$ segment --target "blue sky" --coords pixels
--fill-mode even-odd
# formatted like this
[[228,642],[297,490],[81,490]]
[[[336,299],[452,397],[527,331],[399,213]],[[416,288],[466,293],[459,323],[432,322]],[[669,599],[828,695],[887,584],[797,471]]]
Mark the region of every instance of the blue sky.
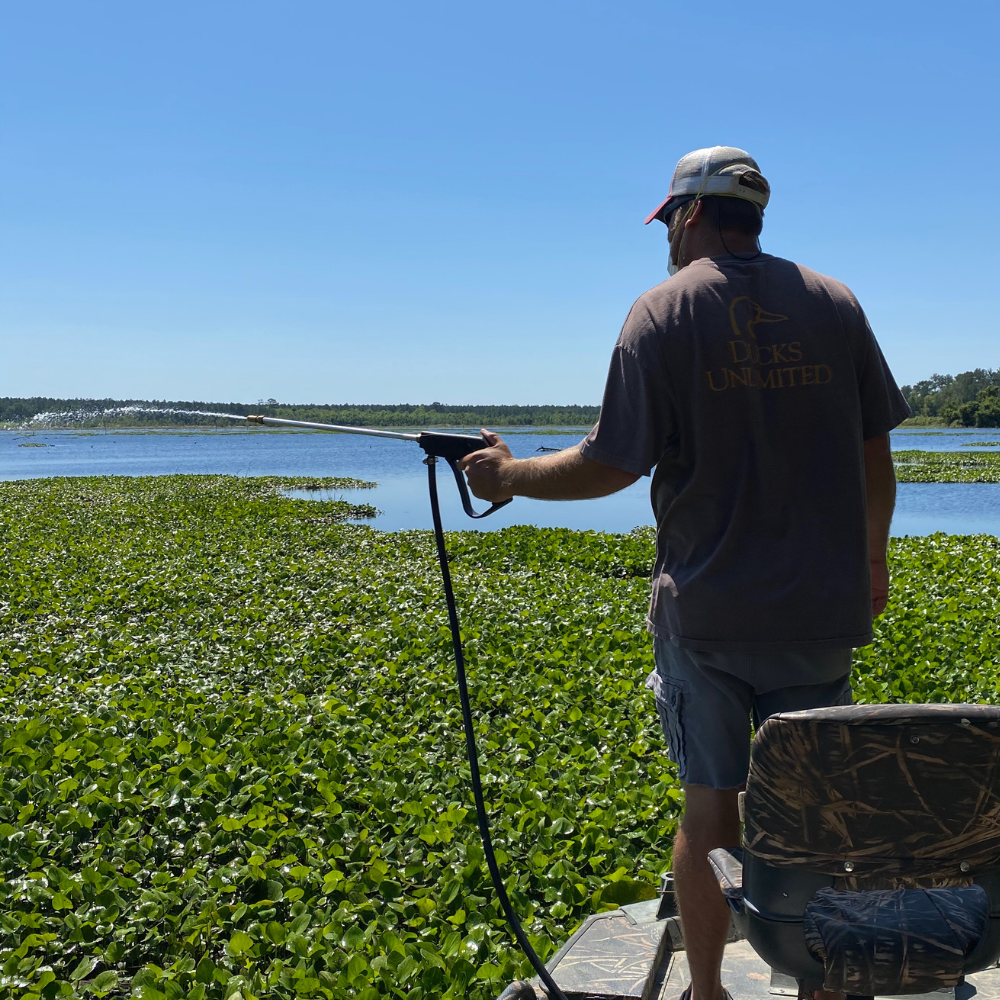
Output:
[[751,150],[772,186],[763,247],[846,281],[858,293],[900,383],[979,366],[997,367],[998,163],[998,5],[992,2],[910,3],[450,3],[222,2],[4,2],[0,40],[0,328],[4,332],[0,394],[305,402],[596,403],[612,345],[633,299],[666,276],[666,230],[642,219],[664,197],[676,159],[691,149],[722,142]]

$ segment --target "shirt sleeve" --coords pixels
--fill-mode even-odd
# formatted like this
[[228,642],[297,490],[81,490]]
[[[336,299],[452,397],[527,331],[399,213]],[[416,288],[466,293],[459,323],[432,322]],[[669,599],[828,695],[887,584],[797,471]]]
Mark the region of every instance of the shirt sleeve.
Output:
[[660,459],[673,432],[672,406],[664,387],[650,374],[630,347],[623,345],[620,339],[612,355],[598,423],[580,445],[580,452],[587,458],[638,475],[647,475]]
[[863,322],[864,332],[861,355],[857,371],[862,417],[863,440],[885,435],[913,413],[899,389],[882,353],[867,319],[858,306]]

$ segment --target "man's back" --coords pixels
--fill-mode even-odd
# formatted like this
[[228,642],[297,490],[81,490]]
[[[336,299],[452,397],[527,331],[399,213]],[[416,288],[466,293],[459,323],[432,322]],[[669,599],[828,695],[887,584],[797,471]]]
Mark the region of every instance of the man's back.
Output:
[[871,641],[868,554],[862,441],[886,433],[906,413],[858,302],[844,285],[788,261],[762,254],[749,261],[727,256],[697,260],[634,304],[616,346],[601,420],[583,448],[586,456],[643,473],[656,465],[652,494],[657,523],[657,558],[649,623],[654,632],[684,646],[701,649],[784,649],[823,644],[852,647]]
[[539,458],[515,459],[500,438],[486,432],[490,447],[465,458],[470,487],[479,498],[496,502],[518,495],[550,499],[581,499],[614,493],[656,467],[653,486],[658,548],[650,618],[656,667],[647,678],[685,797],[684,816],[674,844],[673,862],[691,982],[680,1000],[726,1000],[720,973],[730,914],[707,862],[709,851],[739,840],[738,791],[747,781],[751,727],[772,714],[850,703],[851,647],[870,641],[872,615],[882,611],[889,593],[887,545],[896,488],[887,434],[908,412],[857,302],[844,286],[791,263],[762,254],[759,239],[771,188],[749,153],[736,147],[716,146],[692,151],[677,162],[666,198],[645,221],[666,224],[671,279],[639,298],[629,315],[612,356],[599,423],[578,448]]

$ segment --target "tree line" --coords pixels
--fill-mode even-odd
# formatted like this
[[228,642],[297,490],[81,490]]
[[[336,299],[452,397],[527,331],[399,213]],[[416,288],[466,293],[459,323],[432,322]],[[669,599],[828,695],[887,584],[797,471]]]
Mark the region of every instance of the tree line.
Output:
[[[31,397],[1,397],[0,402],[0,422],[24,424],[43,413],[67,414],[64,421],[53,419],[50,425],[95,426],[176,426],[216,424],[219,419],[196,412],[203,411],[244,416],[254,413],[284,418],[358,426],[393,427],[445,427],[592,426],[598,419],[600,406],[563,405],[491,406],[429,404],[283,404],[272,398],[251,403],[162,400]],[[975,427],[1000,427],[1000,369],[979,368],[953,376],[936,374],[913,385],[905,385],[900,388],[916,417],[947,425]],[[165,410],[194,412],[156,412]]]
[[167,426],[212,425],[220,421],[197,411],[243,416],[253,414],[355,426],[398,427],[444,427],[591,426],[598,420],[599,406],[564,405],[489,406],[430,404],[353,405],[339,404],[283,404],[274,399],[260,400],[255,404],[180,400],[94,399],[35,397],[26,398],[4,397],[0,399],[0,422],[25,424],[41,414],[66,415],[61,421],[57,415],[49,422],[51,426]]
[[912,385],[903,385],[901,390],[916,417],[933,418],[942,424],[972,427],[1000,427],[1000,370],[978,368],[955,376],[934,374],[931,378]]

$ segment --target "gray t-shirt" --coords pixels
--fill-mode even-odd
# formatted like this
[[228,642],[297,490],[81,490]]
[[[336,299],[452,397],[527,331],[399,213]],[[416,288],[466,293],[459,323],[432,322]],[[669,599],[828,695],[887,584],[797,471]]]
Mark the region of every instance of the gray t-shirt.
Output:
[[910,415],[860,306],[847,286],[786,260],[763,254],[748,262],[728,255],[698,260],[639,298],[628,315],[612,357],[599,422],[580,446],[585,457],[643,476],[655,466],[651,495],[656,521],[657,550],[649,622],[651,632],[691,649],[752,651],[860,646],[872,641],[863,441],[886,433]]

